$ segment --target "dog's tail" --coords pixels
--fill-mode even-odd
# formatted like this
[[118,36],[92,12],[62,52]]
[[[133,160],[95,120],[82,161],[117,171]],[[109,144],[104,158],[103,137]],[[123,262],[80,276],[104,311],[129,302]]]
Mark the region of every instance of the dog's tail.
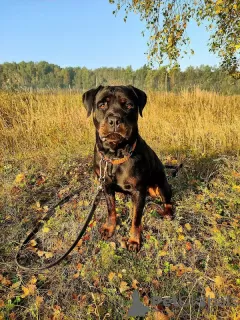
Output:
[[183,167],[183,163],[180,164],[176,166],[172,165],[167,165],[166,163],[165,167],[166,169],[170,169],[171,171],[171,175],[172,177],[176,177],[178,172],[179,172],[179,170]]

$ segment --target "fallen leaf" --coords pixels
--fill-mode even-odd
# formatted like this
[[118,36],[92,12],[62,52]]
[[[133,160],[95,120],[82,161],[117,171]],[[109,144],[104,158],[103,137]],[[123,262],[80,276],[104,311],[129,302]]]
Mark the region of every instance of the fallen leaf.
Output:
[[74,274],[73,277],[75,279],[77,279],[80,275],[80,273],[78,272]]
[[147,304],[148,306],[150,301],[148,296],[146,294],[143,298],[143,302],[146,307]]
[[192,246],[190,242],[186,242],[186,248],[189,252],[192,248]]
[[114,272],[110,272],[108,276],[109,281],[111,282],[115,276],[115,273]]
[[40,306],[40,305],[43,301],[43,297],[39,296],[37,296],[36,299],[36,305],[39,306]]
[[23,286],[22,285],[23,295],[22,293],[21,297],[24,298],[30,294],[29,289],[27,287]]
[[165,256],[168,255],[168,252],[167,252],[163,250],[159,251],[158,255],[161,257],[161,256]]
[[42,230],[43,233],[48,233],[50,230],[50,228],[48,227],[44,227]]
[[12,289],[16,289],[20,287],[21,283],[21,281],[17,281],[19,282],[15,282],[11,287]]
[[135,289],[139,288],[138,287],[138,283],[139,283],[135,278],[132,282],[132,287]]
[[0,309],[2,306],[3,308],[5,304],[3,300],[1,298],[0,301]]
[[128,282],[122,281],[121,281],[119,289],[120,291],[120,293],[127,291],[129,288],[128,284],[126,283]]
[[53,253],[51,252],[45,252],[45,254],[44,252],[45,256],[47,259],[53,257]]
[[112,248],[115,249],[116,249],[116,243],[115,242],[111,242],[109,243]]
[[12,284],[12,282],[8,279],[5,277],[3,277],[1,281],[3,285],[8,286]]
[[222,287],[224,283],[224,279],[222,277],[218,276],[216,276],[214,280],[217,287]]
[[35,284],[37,282],[37,278],[34,276],[33,275],[30,281],[31,284]]
[[36,246],[37,244],[36,240],[31,240],[30,242],[31,246]]
[[177,230],[177,232],[182,233],[183,231],[183,229],[181,225]]
[[76,268],[79,272],[82,268],[84,266],[80,263],[78,263],[76,267]]
[[191,225],[188,223],[186,223],[185,226],[186,230],[189,231],[192,229]]
[[15,183],[18,184],[22,183],[25,179],[25,174],[23,173],[21,173],[17,175],[15,179]]
[[33,284],[29,284],[28,286],[29,294],[34,294],[36,287],[37,286]]
[[205,288],[205,295],[207,298],[214,299],[215,297],[214,291],[213,293],[209,286]]
[[157,274],[158,276],[162,276],[163,271],[161,269],[157,269]]
[[186,237],[182,234],[179,234],[178,239],[180,241],[184,240],[185,238]]
[[194,243],[199,250],[202,246],[201,242],[199,240],[195,240]]
[[44,251],[38,250],[37,253],[39,257],[42,257],[44,255]]
[[154,320],[169,320],[169,317],[163,313],[158,311],[154,313]]

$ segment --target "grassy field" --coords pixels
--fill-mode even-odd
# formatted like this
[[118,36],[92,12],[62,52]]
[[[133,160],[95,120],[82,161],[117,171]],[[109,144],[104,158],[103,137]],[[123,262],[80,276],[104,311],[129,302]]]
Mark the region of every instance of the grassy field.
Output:
[[[139,121],[140,134],[156,152],[164,163],[184,163],[183,168],[177,177],[169,179],[173,187],[176,216],[173,221],[165,221],[158,214],[154,205],[147,206],[143,220],[143,247],[137,255],[123,248],[122,238],[127,236],[131,218],[131,200],[127,197],[117,196],[118,227],[115,235],[108,241],[102,241],[98,230],[106,215],[106,206],[103,199],[87,232],[76,248],[64,262],[50,270],[39,272],[27,272],[17,268],[14,258],[18,245],[36,221],[48,211],[50,206],[74,189],[79,187],[83,190],[68,203],[57,210],[56,214],[38,235],[37,241],[32,241],[28,249],[32,256],[46,263],[57,257],[69,247],[81,227],[97,185],[92,172],[92,152],[94,144],[94,130],[91,119],[86,119],[86,112],[81,102],[81,95],[73,92],[17,93],[0,92],[0,315],[0,319],[53,319],[127,319],[127,313],[132,303],[132,293],[137,289],[142,302],[150,308],[145,318],[149,320],[226,319],[239,320],[240,280],[240,237],[239,224],[240,202],[240,96],[224,96],[197,90],[193,92],[183,92],[177,95],[169,93],[148,93],[148,102]],[[153,296],[166,297],[156,305],[153,301]],[[178,303],[167,303],[166,296],[172,301],[175,296]]]

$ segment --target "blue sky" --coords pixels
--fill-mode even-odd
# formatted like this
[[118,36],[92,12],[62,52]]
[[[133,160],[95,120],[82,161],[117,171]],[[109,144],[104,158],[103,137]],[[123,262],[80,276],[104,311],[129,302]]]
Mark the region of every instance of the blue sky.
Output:
[[[136,69],[147,63],[147,56],[143,53],[147,52],[147,37],[140,34],[145,28],[144,23],[140,21],[139,17],[132,13],[129,17],[126,24],[123,20],[124,12],[115,17],[111,12],[116,8],[106,0],[0,0],[0,37],[1,41],[0,58],[0,63],[7,62],[33,61],[37,62],[43,60],[63,66],[78,66],[90,68],[96,68],[104,66],[111,67],[125,67],[129,65]],[[195,50],[195,55],[183,59],[180,63],[181,68],[185,69],[188,65],[198,66],[202,64],[217,65],[219,60],[214,55],[209,53],[207,46],[208,35],[203,27],[199,28],[192,23],[188,33],[192,41],[191,47]]]

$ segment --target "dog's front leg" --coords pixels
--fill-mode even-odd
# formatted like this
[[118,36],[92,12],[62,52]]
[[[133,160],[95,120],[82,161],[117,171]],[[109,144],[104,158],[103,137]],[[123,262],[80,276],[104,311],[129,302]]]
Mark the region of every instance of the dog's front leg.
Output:
[[115,193],[111,188],[110,186],[106,185],[104,189],[104,192],[106,200],[108,211],[108,216],[106,221],[102,226],[100,231],[103,239],[105,240],[111,237],[114,233],[116,226],[116,218],[115,199]]
[[144,207],[145,203],[146,194],[146,190],[137,190],[133,192],[132,196],[133,206],[133,210],[132,225],[130,231],[130,236],[127,242],[127,246],[128,250],[133,251],[138,251],[140,250],[141,242],[141,228],[142,230],[141,221]]

